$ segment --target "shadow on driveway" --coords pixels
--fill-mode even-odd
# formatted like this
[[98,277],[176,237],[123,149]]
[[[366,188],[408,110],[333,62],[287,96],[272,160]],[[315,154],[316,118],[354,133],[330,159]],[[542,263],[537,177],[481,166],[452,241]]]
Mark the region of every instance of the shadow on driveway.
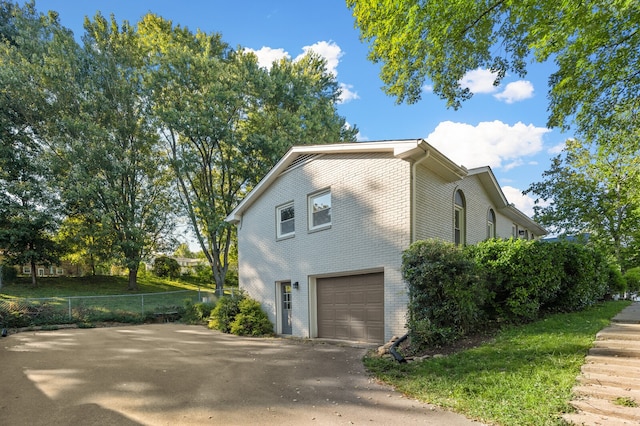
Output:
[[3,424],[28,425],[157,425],[276,424],[280,425],[375,424],[479,425],[463,417],[404,397],[390,388],[376,383],[366,373],[360,361],[366,350],[318,341],[302,341],[286,339],[254,339],[227,335],[198,326],[175,324],[156,324],[140,326],[17,333],[1,340],[0,355],[0,414]]

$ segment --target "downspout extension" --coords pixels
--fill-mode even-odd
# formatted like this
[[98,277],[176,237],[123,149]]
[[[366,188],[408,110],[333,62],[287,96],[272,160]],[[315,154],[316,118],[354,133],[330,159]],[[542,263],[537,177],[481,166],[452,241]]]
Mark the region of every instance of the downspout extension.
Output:
[[407,362],[405,358],[400,354],[396,351],[398,345],[404,341],[408,338],[408,333],[407,333],[394,342],[392,346],[389,349],[389,353],[394,357],[397,362],[401,363],[405,363]]

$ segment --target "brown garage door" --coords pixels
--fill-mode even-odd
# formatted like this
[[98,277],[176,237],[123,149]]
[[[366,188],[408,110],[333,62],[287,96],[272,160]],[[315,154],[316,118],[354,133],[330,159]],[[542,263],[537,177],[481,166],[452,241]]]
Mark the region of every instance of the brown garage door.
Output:
[[317,278],[318,324],[318,337],[345,340],[382,343],[384,339],[384,280],[383,273],[368,274],[326,278]]

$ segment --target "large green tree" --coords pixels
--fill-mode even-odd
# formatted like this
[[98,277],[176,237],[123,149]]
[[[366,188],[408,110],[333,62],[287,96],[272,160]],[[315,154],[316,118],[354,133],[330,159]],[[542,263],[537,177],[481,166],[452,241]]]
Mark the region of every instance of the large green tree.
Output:
[[560,1],[554,0],[471,0],[464,1],[392,0],[346,0],[352,10],[363,40],[370,42],[370,60],[382,63],[381,76],[387,92],[401,102],[413,103],[420,99],[425,78],[432,83],[434,93],[446,100],[448,106],[456,108],[473,94],[459,83],[465,72],[483,67],[496,72],[496,85],[509,73],[525,76],[528,61],[554,61],[557,69],[550,77],[548,126],[566,128],[575,121],[578,132],[593,140],[599,128],[606,127],[617,112],[626,111],[638,115],[640,106],[640,2],[625,0]]
[[543,175],[543,180],[530,186],[525,192],[537,198],[537,204],[534,208],[536,220],[556,233],[579,234],[589,234],[589,240],[604,249],[625,268],[631,266],[640,245],[640,145],[637,138],[631,142],[621,137],[619,133],[603,129],[600,133],[601,142],[597,144],[588,144],[572,139],[567,141],[563,153],[553,159],[551,167]]
[[71,38],[70,32],[61,26],[55,14],[41,15],[36,12],[33,3],[22,7],[6,2],[0,2],[0,104],[0,252],[17,265],[31,265],[32,284],[36,284],[36,265],[48,265],[58,261],[58,247],[53,240],[59,217],[57,193],[51,182],[50,167],[43,138],[47,121],[54,111],[51,94],[47,84],[59,78],[44,71],[48,69],[47,52]]
[[80,53],[77,72],[67,77],[72,81],[60,97],[68,96],[70,91],[74,96],[60,112],[51,127],[52,138],[56,138],[55,147],[59,162],[60,183],[68,214],[81,220],[85,225],[84,235],[91,229],[100,231],[97,235],[112,244],[112,251],[129,271],[129,290],[137,290],[137,273],[142,258],[165,241],[174,224],[174,208],[171,176],[167,157],[159,144],[159,135],[150,118],[148,107],[148,95],[143,83],[143,55],[135,29],[126,22],[119,25],[113,17],[109,20],[98,14],[91,20],[86,18],[83,49]]
[[137,26],[149,54],[147,82],[151,88],[153,111],[168,147],[183,204],[201,248],[211,267],[217,288],[223,287],[230,263],[229,252],[234,240],[234,229],[224,219],[244,196],[293,144],[323,143],[355,140],[356,128],[347,129],[344,119],[337,114],[336,107],[340,91],[334,76],[328,73],[324,61],[313,53],[296,62],[286,59],[273,64],[270,70],[258,66],[256,55],[229,48],[219,34],[193,33],[155,15],[147,15]]

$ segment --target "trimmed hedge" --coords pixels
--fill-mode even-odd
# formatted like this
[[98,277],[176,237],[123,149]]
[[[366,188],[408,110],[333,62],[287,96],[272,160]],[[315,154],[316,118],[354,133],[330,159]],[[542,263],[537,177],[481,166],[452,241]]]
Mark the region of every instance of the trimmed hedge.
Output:
[[403,254],[403,275],[409,286],[409,309],[408,326],[413,347],[438,345],[455,340],[467,334],[485,328],[488,322],[507,323],[530,322],[549,312],[571,312],[591,306],[609,294],[617,291],[618,286],[604,255],[592,247],[572,242],[549,242],[515,239],[505,240],[490,240],[462,248],[440,240],[427,240],[415,242]]
[[484,313],[481,308],[486,302],[487,294],[486,288],[477,277],[474,263],[455,245],[438,240],[426,240],[414,243],[403,254],[403,277],[409,284],[409,315],[408,326],[413,344],[438,344],[450,340],[454,340],[471,331],[484,319]]

